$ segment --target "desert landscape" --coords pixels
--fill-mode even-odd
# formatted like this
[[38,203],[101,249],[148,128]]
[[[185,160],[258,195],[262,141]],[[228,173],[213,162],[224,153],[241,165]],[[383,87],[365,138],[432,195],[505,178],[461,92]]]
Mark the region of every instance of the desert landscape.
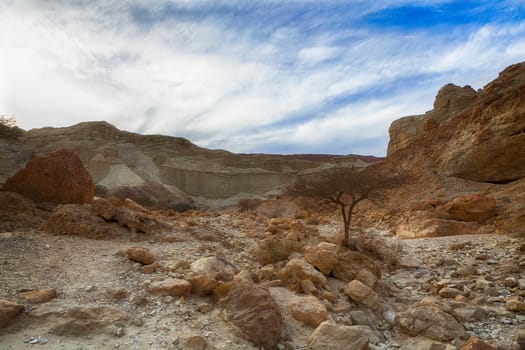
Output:
[[[404,117],[391,124],[387,157],[311,155],[284,156],[257,154],[237,154],[198,147],[185,139],[159,135],[141,135],[123,131],[105,122],[84,122],[70,127],[23,130],[14,126],[0,125],[0,318],[0,349],[330,349],[525,350],[525,62],[509,66],[481,90],[447,84],[438,91],[432,110],[422,115]],[[289,190],[302,179],[326,179],[336,169],[394,175],[403,179],[383,188],[375,181],[363,187],[336,185],[337,199],[348,205],[367,192],[350,210],[349,241],[345,245],[341,206],[323,193],[296,192]]]

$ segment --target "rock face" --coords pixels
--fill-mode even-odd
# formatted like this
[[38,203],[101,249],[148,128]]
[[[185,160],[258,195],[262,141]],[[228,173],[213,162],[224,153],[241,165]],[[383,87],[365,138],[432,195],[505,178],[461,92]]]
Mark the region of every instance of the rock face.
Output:
[[456,198],[445,206],[444,210],[455,219],[465,221],[474,221],[479,223],[483,223],[495,216],[497,207],[496,199],[490,197],[478,194],[474,194]]
[[58,204],[77,203],[75,204],[90,203],[94,195],[94,184],[91,176],[84,167],[82,162],[76,154],[67,150],[58,150],[44,157],[37,157],[32,159],[27,163],[26,167],[7,180],[1,189],[5,191],[10,191],[19,193],[26,197],[38,202],[47,202]]
[[437,95],[433,110],[421,116],[404,118],[394,122],[390,129],[390,141],[388,151],[388,158],[397,159],[406,166],[415,167],[429,161],[434,170],[443,175],[454,176],[474,181],[503,183],[525,177],[525,63],[519,63],[506,68],[496,79],[477,92],[467,86],[462,88],[449,84],[442,88]]
[[282,320],[279,308],[266,287],[253,284],[241,284],[234,287],[229,293],[226,307],[229,313],[231,321],[240,329],[245,337],[255,345],[267,349],[272,349],[278,344],[281,333],[281,326]]

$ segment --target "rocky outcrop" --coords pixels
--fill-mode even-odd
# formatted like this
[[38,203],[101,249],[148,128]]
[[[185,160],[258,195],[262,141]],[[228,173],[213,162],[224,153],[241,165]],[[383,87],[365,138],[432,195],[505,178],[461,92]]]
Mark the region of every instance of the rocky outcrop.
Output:
[[24,169],[18,172],[6,181],[0,190],[7,191],[16,192],[37,202],[47,202],[55,204],[65,204],[74,203],[79,204],[92,202],[94,194],[94,184],[90,174],[86,170],[81,161],[76,154],[70,151],[62,149],[51,153],[44,157],[36,157],[30,160]]
[[416,140],[422,135],[423,131],[424,120],[424,116],[420,115],[421,116],[409,116],[401,118],[396,120],[390,125],[389,132],[390,141],[388,145],[387,154],[391,154],[395,152],[408,146]]
[[525,177],[525,63],[519,63],[506,68],[496,79],[477,92],[467,86],[462,88],[452,85],[447,85],[440,90],[436,98],[433,110],[422,116],[403,118],[393,123],[390,130],[390,140],[387,157],[406,168],[418,168],[430,162],[430,167],[438,174],[482,182],[504,183]]

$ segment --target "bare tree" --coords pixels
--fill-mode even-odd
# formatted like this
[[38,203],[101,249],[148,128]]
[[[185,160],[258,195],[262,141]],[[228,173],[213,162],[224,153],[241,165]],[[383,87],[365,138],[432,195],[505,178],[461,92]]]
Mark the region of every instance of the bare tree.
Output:
[[302,175],[298,179],[290,188],[289,194],[299,196],[320,198],[322,202],[333,205],[339,208],[342,216],[344,227],[344,238],[343,245],[350,247],[349,235],[353,209],[357,204],[366,199],[381,199],[385,190],[399,184],[407,178],[402,176],[385,175],[374,166],[370,166],[364,169],[354,168],[335,168],[315,174]]

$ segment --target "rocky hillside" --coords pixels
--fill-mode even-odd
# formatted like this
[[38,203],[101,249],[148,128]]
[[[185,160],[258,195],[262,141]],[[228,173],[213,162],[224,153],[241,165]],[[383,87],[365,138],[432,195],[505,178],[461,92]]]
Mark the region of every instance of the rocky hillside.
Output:
[[423,115],[404,117],[391,124],[390,131],[390,142],[388,148],[388,158],[406,168],[419,168],[424,166],[441,175],[457,177],[478,182],[507,183],[525,177],[525,63],[519,63],[511,66],[502,71],[497,78],[478,91],[473,90],[470,86],[460,87],[450,84],[443,87],[438,93],[432,110]]
[[67,149],[76,153],[91,174],[97,187],[98,195],[102,192],[123,192],[145,204],[161,207],[168,207],[174,203],[203,199],[224,199],[236,196],[264,196],[274,193],[284,184],[288,183],[300,172],[316,171],[323,167],[339,164],[363,166],[378,159],[373,157],[347,156],[316,156],[312,155],[282,156],[257,154],[253,155],[240,155],[221,150],[210,150],[196,146],[186,139],[157,135],[141,135],[122,131],[105,122],[87,122],[64,128],[45,128],[26,131],[0,126],[0,184],[18,171],[33,157],[42,156],[59,149]]

